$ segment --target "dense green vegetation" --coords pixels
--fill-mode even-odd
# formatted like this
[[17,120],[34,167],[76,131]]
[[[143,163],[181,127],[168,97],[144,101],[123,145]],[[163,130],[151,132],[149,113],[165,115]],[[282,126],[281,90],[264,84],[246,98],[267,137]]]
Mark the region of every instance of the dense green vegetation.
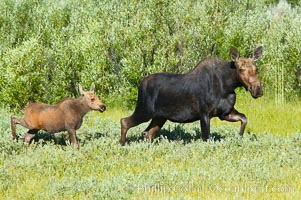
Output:
[[[1,0],[0,5],[0,106],[0,196],[4,199],[176,199],[301,199],[301,109],[300,105],[301,87],[301,23],[300,19],[301,6],[299,1],[253,0],[164,1],[78,0]],[[182,73],[189,71],[204,57],[217,56],[229,61],[229,46],[236,46],[243,56],[248,56],[258,45],[264,45],[263,57],[258,62],[258,71],[264,90],[264,97],[254,100],[245,90],[237,90],[238,96],[236,108],[249,118],[244,139],[238,138],[239,123],[222,122],[217,119],[212,119],[211,140],[205,143],[198,139],[200,134],[199,122],[182,125],[168,122],[151,144],[139,137],[148,124],[143,124],[130,130],[128,134],[128,144],[124,147],[119,146],[120,127],[119,118],[130,115],[137,96],[137,86],[142,77],[152,73],[164,71]],[[88,113],[78,133],[80,147],[77,151],[68,145],[68,135],[63,132],[54,136],[41,131],[28,150],[21,142],[15,143],[11,141],[10,118],[11,113],[21,116],[22,109],[30,102],[40,101],[55,103],[65,96],[78,97],[77,84],[88,87],[93,81],[96,85],[96,92],[107,105],[108,110],[102,114],[95,112]],[[20,136],[27,130],[18,126],[17,131]]]
[[54,103],[66,96],[77,96],[77,83],[85,85],[95,82],[98,91],[108,103],[124,107],[133,106],[137,93],[137,86],[142,77],[152,73],[163,71],[183,73],[189,71],[203,58],[209,56],[219,56],[229,61],[229,49],[231,45],[236,46],[240,51],[242,56],[247,56],[259,45],[264,45],[264,55],[258,63],[260,77],[263,83],[265,94],[279,103],[298,98],[301,94],[300,75],[301,68],[300,59],[301,38],[300,5],[294,1],[289,4],[282,1],[245,0],[231,2],[224,0],[196,1],[127,1],[57,0],[53,1],[39,0],[5,0],[0,2],[0,67],[1,73],[0,78],[1,102],[13,109],[23,108],[28,102],[39,101]]

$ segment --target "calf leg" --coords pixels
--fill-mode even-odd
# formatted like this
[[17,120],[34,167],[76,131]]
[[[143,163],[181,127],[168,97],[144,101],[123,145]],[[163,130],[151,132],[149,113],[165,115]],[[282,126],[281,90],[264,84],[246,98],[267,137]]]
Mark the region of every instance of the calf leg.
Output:
[[221,117],[222,120],[225,120],[231,122],[235,122],[239,121],[241,122],[241,126],[239,134],[241,136],[243,136],[245,128],[247,124],[247,119],[245,115],[241,113],[240,113],[235,109],[233,109],[231,113],[225,116]]
[[27,149],[29,146],[31,141],[35,136],[38,131],[37,129],[32,129],[28,131],[24,136],[24,141]]
[[131,116],[124,118],[123,117],[120,121],[121,125],[121,134],[120,143],[123,147],[125,144],[127,131],[131,128],[149,120],[150,118],[149,116],[148,118],[146,114],[134,112]]
[[15,141],[17,141],[16,132],[16,124],[19,124],[24,127],[30,129],[30,128],[26,123],[24,120],[24,119],[17,118],[17,117],[12,115],[11,118],[11,125],[12,135],[12,139]]
[[202,116],[200,121],[201,123],[201,127],[202,137],[203,141],[207,141],[209,139],[210,131],[210,120],[209,116],[205,115],[203,116]]
[[74,129],[69,129],[67,130],[69,135],[69,139],[71,143],[74,147],[77,147],[76,130]]
[[145,138],[150,139],[155,135],[155,133],[159,131],[165,123],[167,120],[168,119],[160,118],[153,118],[151,122],[144,132],[145,132]]

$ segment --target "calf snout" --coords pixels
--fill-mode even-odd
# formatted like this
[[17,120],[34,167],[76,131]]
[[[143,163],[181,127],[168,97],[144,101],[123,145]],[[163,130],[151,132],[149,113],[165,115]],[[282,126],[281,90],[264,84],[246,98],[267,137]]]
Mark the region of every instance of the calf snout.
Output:
[[101,105],[99,110],[101,111],[99,112],[104,112],[106,110],[106,106],[105,105]]

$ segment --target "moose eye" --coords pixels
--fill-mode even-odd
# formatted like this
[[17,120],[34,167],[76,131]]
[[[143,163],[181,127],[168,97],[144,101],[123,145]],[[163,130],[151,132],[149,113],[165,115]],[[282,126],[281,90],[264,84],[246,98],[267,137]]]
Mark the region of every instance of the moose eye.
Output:
[[91,102],[94,102],[95,100],[95,98],[91,98]]
[[239,72],[242,73],[247,70],[245,68],[241,68],[240,67]]

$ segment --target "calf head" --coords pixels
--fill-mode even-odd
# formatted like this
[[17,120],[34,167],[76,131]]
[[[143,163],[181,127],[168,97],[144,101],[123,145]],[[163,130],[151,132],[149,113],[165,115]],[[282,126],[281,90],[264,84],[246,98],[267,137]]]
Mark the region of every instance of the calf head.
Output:
[[91,110],[97,110],[101,112],[104,112],[106,109],[106,107],[99,99],[94,93],[95,86],[93,82],[91,85],[90,91],[85,91],[81,85],[79,85],[79,88],[80,92],[84,97],[87,103],[87,104]]
[[255,61],[257,61],[262,54],[262,46],[259,46],[254,52],[252,58],[239,58],[239,54],[236,48],[232,47],[231,46],[230,54],[232,61],[234,61],[237,70],[237,74],[238,78],[241,83],[251,94],[253,98],[257,98],[262,96],[263,94],[259,79],[258,78],[256,71]]

